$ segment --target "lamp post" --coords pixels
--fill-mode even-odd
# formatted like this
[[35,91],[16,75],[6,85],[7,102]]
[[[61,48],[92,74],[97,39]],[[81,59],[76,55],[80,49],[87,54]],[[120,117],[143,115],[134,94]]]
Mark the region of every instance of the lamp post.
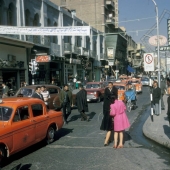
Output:
[[[157,30],[157,51],[158,65],[158,82],[160,88],[160,53],[159,49],[160,45],[159,36],[159,27],[158,12],[158,7],[155,1],[156,0],[152,0],[153,4],[154,3],[156,11],[156,16]],[[161,114],[161,99],[159,102],[159,114]]]

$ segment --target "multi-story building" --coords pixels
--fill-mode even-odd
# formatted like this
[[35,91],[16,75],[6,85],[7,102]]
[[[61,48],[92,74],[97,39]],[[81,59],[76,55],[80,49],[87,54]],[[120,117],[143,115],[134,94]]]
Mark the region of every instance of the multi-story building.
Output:
[[109,32],[114,32],[114,28],[118,28],[118,0],[70,0],[49,0],[56,4],[62,6],[60,7],[66,8],[76,13],[77,16],[84,21],[93,27],[102,32],[108,33]]
[[[20,82],[25,80],[31,84],[32,76],[28,70],[28,66],[31,59],[34,59],[38,56],[50,56],[51,60],[45,63],[39,62],[39,69],[34,77],[36,84],[50,83],[53,79],[58,85],[71,82],[74,77],[77,77],[77,80],[83,81],[83,77],[87,76],[90,81],[94,80],[99,81],[101,76],[100,59],[100,55],[103,56],[105,50],[104,43],[104,37],[101,32],[90,26],[90,36],[48,36],[40,35],[42,36],[32,35],[0,35],[0,50],[1,54],[0,61],[0,80],[7,82],[12,81],[16,82],[16,88],[20,87]],[[47,0],[29,0],[25,1],[15,0],[0,0],[0,25],[9,26],[54,27],[77,26],[89,26],[84,21],[76,17],[73,12],[64,9]],[[7,72],[11,74],[6,74]]]

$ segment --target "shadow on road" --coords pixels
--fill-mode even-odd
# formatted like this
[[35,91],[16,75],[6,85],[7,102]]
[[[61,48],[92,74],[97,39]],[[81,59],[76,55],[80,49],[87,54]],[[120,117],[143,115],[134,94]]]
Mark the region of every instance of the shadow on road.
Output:
[[95,116],[96,113],[94,112],[92,112],[86,115],[89,116],[90,120],[91,119]]
[[73,129],[63,128],[61,129],[57,132],[56,131],[55,141],[58,140],[63,137],[67,135],[68,135],[68,134],[73,132]]
[[32,164],[26,164],[24,165],[20,164],[11,169],[12,170],[30,170],[30,166],[31,168]]
[[123,143],[126,143],[124,142],[128,141],[132,140],[131,135],[130,137],[129,131],[125,131],[124,134],[124,139]]
[[170,140],[170,127],[167,125],[163,125],[164,132],[167,136]]

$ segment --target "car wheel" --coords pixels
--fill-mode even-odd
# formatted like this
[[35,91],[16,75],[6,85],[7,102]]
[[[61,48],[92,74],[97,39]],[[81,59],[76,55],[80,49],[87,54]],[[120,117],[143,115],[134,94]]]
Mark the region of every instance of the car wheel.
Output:
[[54,126],[51,125],[48,129],[47,132],[46,140],[47,144],[49,144],[53,142],[55,137],[55,130]]
[[3,163],[6,158],[6,154],[5,147],[4,146],[0,146],[0,167],[2,165],[2,161]]
[[101,102],[101,98],[100,95],[97,101],[99,104]]

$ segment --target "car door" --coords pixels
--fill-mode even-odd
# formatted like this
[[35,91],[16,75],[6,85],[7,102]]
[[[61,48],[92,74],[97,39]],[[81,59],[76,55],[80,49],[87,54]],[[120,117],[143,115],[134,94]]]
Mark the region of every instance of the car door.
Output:
[[35,137],[36,141],[39,141],[45,138],[47,132],[48,124],[48,120],[49,116],[47,115],[46,114],[47,109],[45,105],[39,104],[32,104],[31,107],[32,116],[32,120],[31,120],[34,124],[35,130],[34,134],[35,132]]
[[12,120],[13,138],[13,151],[16,151],[29,146],[34,143],[35,139],[35,132],[34,125],[31,120],[30,113],[30,108],[27,106],[21,106],[16,109],[14,116]]
[[59,94],[58,89],[57,87],[49,87],[48,90],[50,94],[50,99],[48,105],[49,103],[49,107],[50,109],[54,109],[54,107],[53,102],[55,97]]

